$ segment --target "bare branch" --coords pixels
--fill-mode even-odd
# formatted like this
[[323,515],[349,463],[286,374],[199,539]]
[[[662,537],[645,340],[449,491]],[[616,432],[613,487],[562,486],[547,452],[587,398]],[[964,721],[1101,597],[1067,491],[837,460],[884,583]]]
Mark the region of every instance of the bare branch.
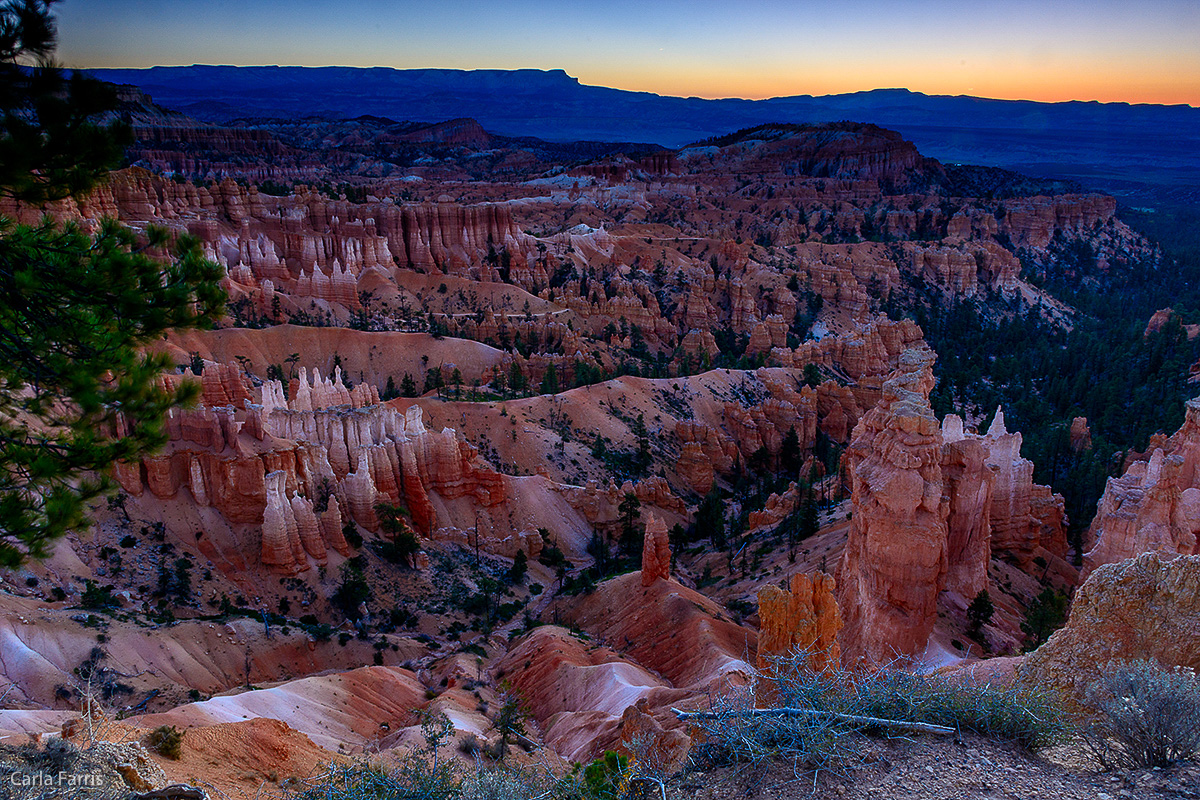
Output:
[[957,732],[955,728],[927,723],[885,719],[819,710],[783,707],[770,709],[749,709],[738,711],[714,712],[688,712],[672,708],[679,719],[715,719],[725,716],[752,717],[827,717],[872,727],[882,727],[938,734],[952,734]]

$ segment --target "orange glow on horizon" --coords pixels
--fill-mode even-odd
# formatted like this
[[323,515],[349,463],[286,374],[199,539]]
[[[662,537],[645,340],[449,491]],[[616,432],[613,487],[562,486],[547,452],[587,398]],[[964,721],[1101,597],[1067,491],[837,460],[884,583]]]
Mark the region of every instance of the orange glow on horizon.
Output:
[[1100,69],[1092,64],[1072,72],[1060,70],[1051,76],[1041,72],[959,76],[918,71],[895,71],[888,74],[870,71],[798,75],[799,70],[786,73],[735,75],[720,71],[659,71],[649,75],[630,71],[582,70],[577,76],[582,83],[666,95],[711,99],[741,98],[754,100],[801,95],[821,96],[869,91],[875,89],[900,88],[931,95],[965,95],[985,98],[1044,102],[1091,101],[1110,103],[1185,105],[1200,107],[1200,65],[1185,78],[1151,68],[1140,72]]
[[328,65],[466,69],[562,69],[585,84],[683,97],[760,99],[785,96],[843,94],[882,88],[904,88],[928,94],[1060,102],[1069,100],[1200,105],[1200,4],[1195,0],[1074,0],[1059,3],[1025,0],[986,4],[957,0],[844,0],[838,3],[756,0],[734,5],[718,0],[609,0],[605,4],[514,0],[506,4],[473,0],[436,4],[397,0],[382,3],[329,3],[322,0],[191,0],[175,3],[147,3],[143,0],[72,0],[59,11],[61,60],[82,67],[147,67],[157,64]]

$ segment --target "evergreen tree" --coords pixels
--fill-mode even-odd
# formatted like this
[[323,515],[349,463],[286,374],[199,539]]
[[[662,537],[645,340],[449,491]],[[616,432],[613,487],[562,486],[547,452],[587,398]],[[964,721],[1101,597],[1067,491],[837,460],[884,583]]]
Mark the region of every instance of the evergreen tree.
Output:
[[527,570],[527,556],[524,550],[518,550],[514,560],[513,566],[509,569],[509,582],[515,584],[523,583]]
[[820,529],[818,508],[814,498],[810,496],[804,501],[800,514],[798,539],[802,541],[814,536]]
[[402,505],[393,505],[379,501],[374,507],[380,522],[380,529],[390,541],[385,544],[385,556],[391,563],[410,563],[412,558],[420,549],[419,541],[405,519],[408,510]]
[[968,632],[973,638],[978,638],[982,631],[983,626],[991,622],[994,612],[994,607],[988,591],[984,589],[978,593],[967,608]]
[[595,560],[595,569],[598,574],[603,575],[607,575],[610,565],[611,553],[606,540],[598,531],[593,530],[593,534],[588,544],[586,549],[589,555],[592,555]]
[[640,501],[634,493],[627,492],[618,507],[618,511],[621,522],[621,531],[619,543],[622,551],[628,556],[634,555],[641,543],[641,536],[636,523],[640,518]]
[[0,5],[0,193],[34,205],[85,193],[106,177],[110,169],[121,161],[124,146],[131,138],[128,124],[120,121],[103,125],[96,120],[118,107],[115,87],[74,72],[69,76],[52,62],[57,32],[49,8],[56,0],[9,0]]
[[711,539],[714,545],[719,548],[724,547],[725,541],[725,511],[718,489],[714,486],[712,490],[702,501],[697,511],[693,539]]
[[519,396],[523,396],[527,387],[527,380],[521,369],[520,365],[515,361],[510,366],[508,383],[514,395]]
[[556,368],[553,362],[548,365],[541,384],[541,393],[546,394],[556,394],[559,389],[559,385]]
[[1026,651],[1034,650],[1046,641],[1053,632],[1065,622],[1067,616],[1068,596],[1046,586],[1031,603],[1026,611],[1026,618],[1020,627],[1027,637],[1026,644]]
[[509,740],[515,738],[525,738],[527,733],[526,723],[530,716],[520,696],[507,680],[501,683],[499,698],[500,707],[493,725],[494,729],[500,733],[500,744],[498,760],[502,762],[506,754]]
[[805,385],[811,387],[819,386],[822,381],[819,367],[814,363],[810,363],[805,365],[803,372]]
[[[0,217],[0,463],[0,565],[14,566],[27,557],[44,558],[53,539],[86,524],[85,504],[112,486],[106,474],[114,461],[132,461],[166,443],[165,416],[169,408],[196,399],[200,387],[190,381],[168,392],[157,378],[171,364],[164,354],[146,354],[141,349],[171,329],[207,326],[223,308],[224,295],[216,283],[221,269],[203,258],[198,240],[150,228],[142,237],[110,219],[91,237],[74,224],[57,224],[47,218],[35,225],[18,225]],[[91,120],[117,105],[113,88],[78,75],[67,78],[49,62],[55,41],[48,0],[13,0],[0,6],[0,194],[31,204],[86,193],[118,163],[128,131],[121,124],[102,126]],[[117,436],[118,417],[123,419],[125,435]],[[27,70],[21,64],[32,59],[39,65]]]
[[799,439],[794,427],[790,427],[783,440],[780,453],[780,467],[785,476],[789,478],[796,478],[801,465],[801,452]]
[[443,385],[443,381],[440,368],[428,368],[426,375],[422,395],[436,389],[440,389]]

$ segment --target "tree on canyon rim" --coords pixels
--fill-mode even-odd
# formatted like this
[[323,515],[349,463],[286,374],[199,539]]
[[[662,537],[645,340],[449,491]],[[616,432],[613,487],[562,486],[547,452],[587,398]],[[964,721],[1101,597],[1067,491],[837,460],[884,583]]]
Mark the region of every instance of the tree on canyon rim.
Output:
[[[195,400],[200,389],[194,382],[169,391],[158,381],[168,356],[144,353],[141,348],[171,329],[209,326],[221,312],[225,296],[217,284],[221,268],[203,258],[198,240],[152,229],[141,236],[107,219],[91,235],[74,223],[59,224],[46,215],[37,225],[19,225],[0,216],[0,566],[15,566],[26,558],[44,558],[55,539],[86,524],[86,505],[111,487],[108,470],[114,461],[135,459],[166,442],[165,419],[168,408]],[[52,63],[56,32],[49,8],[55,0],[11,0],[0,4],[0,195],[32,208],[88,193],[120,162],[130,127],[115,119],[118,103],[114,87],[77,74],[67,75]],[[123,417],[128,434],[116,437],[118,416]]]

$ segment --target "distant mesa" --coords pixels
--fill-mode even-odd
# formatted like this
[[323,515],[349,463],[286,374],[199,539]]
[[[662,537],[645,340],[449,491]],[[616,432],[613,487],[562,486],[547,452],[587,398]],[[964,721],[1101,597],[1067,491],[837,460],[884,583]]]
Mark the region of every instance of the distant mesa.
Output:
[[763,100],[683,98],[586,85],[562,70],[476,70],[195,65],[141,69],[96,69],[88,72],[110,82],[137,85],[165,106],[213,123],[248,116],[294,119],[315,115],[331,119],[351,119],[367,115],[398,120],[452,120],[470,116],[490,132],[510,136],[532,136],[553,141],[644,141],[675,148],[735,129],[776,122],[870,121],[896,130],[930,156],[949,162],[986,164],[1038,174],[1083,178],[1096,188],[1137,197],[1175,184],[1200,181],[1200,109],[1183,105],[1014,101],[961,96],[927,95],[902,89],[880,89],[839,95],[778,97]]

